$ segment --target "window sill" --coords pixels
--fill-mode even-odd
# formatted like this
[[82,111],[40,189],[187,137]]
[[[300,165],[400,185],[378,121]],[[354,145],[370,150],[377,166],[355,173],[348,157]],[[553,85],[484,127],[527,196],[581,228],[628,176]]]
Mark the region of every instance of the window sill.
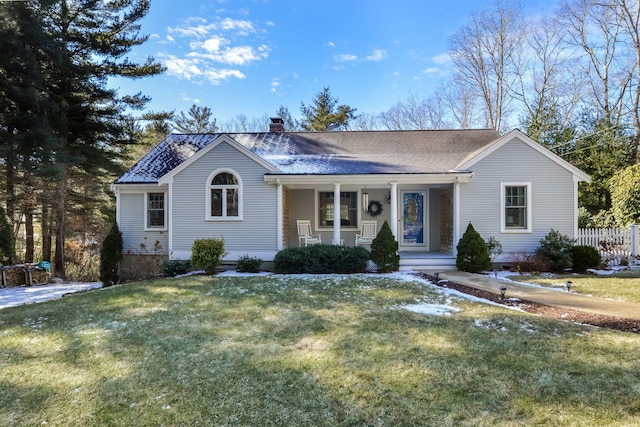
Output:
[[205,221],[210,222],[236,222],[241,221],[244,219],[241,217],[209,217],[205,218]]
[[159,228],[161,227],[145,227],[144,230],[146,232],[166,232],[168,229],[165,227]]
[[533,230],[529,229],[502,229],[501,232],[503,234],[531,234]]

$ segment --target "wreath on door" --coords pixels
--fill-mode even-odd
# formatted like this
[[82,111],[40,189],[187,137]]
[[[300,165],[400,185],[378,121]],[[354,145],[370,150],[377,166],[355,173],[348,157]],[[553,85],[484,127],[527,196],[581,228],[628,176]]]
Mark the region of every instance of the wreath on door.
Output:
[[367,207],[367,211],[370,216],[375,217],[381,214],[383,209],[382,207],[382,203],[378,201],[371,201]]

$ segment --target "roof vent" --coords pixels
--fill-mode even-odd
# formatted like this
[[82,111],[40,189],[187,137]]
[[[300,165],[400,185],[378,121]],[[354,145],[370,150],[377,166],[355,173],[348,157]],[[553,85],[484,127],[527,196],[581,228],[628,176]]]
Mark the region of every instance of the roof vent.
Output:
[[271,118],[270,128],[270,132],[273,133],[281,133],[285,131],[284,125],[284,121],[283,119],[279,117],[274,117],[276,118]]

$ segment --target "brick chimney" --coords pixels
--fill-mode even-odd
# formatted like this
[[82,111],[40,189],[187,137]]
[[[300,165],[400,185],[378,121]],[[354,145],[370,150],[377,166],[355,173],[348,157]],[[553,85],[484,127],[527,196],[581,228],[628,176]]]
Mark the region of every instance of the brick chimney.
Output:
[[283,118],[278,117],[274,117],[276,118],[271,118],[270,128],[270,132],[273,133],[281,133],[285,131]]

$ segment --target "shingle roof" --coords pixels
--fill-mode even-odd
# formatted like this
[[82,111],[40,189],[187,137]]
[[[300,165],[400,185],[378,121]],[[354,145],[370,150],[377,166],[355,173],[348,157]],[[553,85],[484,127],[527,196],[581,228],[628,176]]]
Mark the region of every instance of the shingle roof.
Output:
[[[479,129],[475,130],[368,131],[278,133],[228,133],[230,137],[274,166],[280,174],[316,174],[320,175],[353,174],[443,173],[452,171],[473,153],[480,151],[501,137],[495,130]],[[134,183],[157,183],[160,178],[181,164],[197,152],[218,139],[222,134],[171,134],[154,148],[126,173],[116,180],[115,184]]]

